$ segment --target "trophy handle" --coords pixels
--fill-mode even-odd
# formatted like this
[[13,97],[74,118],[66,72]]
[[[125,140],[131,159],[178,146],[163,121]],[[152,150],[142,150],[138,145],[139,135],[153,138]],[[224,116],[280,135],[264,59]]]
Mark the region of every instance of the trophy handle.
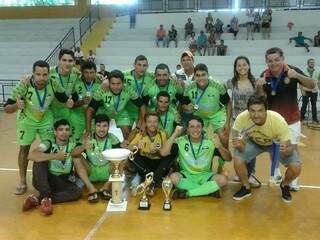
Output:
[[129,156],[130,157],[128,157],[130,161],[133,161],[134,159],[135,154],[139,151],[139,148],[137,146],[133,146],[132,151]]

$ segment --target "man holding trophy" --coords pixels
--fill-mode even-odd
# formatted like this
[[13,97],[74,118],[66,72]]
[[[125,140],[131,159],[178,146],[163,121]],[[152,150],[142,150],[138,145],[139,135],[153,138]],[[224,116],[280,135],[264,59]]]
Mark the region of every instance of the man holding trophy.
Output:
[[104,186],[100,189],[99,194],[101,198],[107,200],[111,198],[110,188],[110,184],[108,180],[111,170],[110,162],[102,156],[102,152],[107,149],[118,148],[120,147],[120,143],[118,138],[113,134],[108,132],[109,128],[109,118],[104,114],[98,114],[95,118],[95,132],[91,138],[85,138],[82,145],[75,148],[72,154],[77,158],[74,158],[74,163],[77,173],[88,189],[89,191],[88,201],[91,203],[95,203],[99,200],[98,196],[98,192],[92,182],[105,182]]
[[187,122],[187,135],[179,137],[182,132],[182,128],[177,126],[173,134],[164,145],[160,152],[161,156],[178,155],[178,164],[181,171],[172,173],[170,177],[175,187],[177,188],[173,194],[173,199],[182,199],[195,196],[211,195],[215,197],[221,197],[220,193],[220,189],[227,184],[227,177],[213,172],[212,167],[213,157],[217,156],[221,157],[227,161],[231,161],[232,158],[230,152],[221,143],[218,136],[215,134],[208,136],[204,135],[203,130],[204,122],[199,116],[191,116]]

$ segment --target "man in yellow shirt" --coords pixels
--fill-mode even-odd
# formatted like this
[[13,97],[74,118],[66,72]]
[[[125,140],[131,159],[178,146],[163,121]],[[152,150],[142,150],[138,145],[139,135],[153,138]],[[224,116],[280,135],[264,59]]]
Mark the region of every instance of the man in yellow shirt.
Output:
[[284,118],[276,112],[267,110],[267,99],[263,96],[252,95],[249,99],[247,105],[247,110],[238,115],[234,123],[233,130],[234,162],[235,171],[240,178],[242,185],[239,191],[232,196],[236,200],[240,200],[251,195],[250,184],[249,186],[246,164],[254,158],[264,152],[272,152],[272,142],[280,142],[280,154],[279,161],[287,168],[284,179],[281,183],[280,186],[282,193],[282,200],[285,202],[291,202],[292,198],[289,189],[289,183],[296,178],[300,174],[301,168],[299,157],[296,151],[293,147],[290,140],[291,138],[289,127]]

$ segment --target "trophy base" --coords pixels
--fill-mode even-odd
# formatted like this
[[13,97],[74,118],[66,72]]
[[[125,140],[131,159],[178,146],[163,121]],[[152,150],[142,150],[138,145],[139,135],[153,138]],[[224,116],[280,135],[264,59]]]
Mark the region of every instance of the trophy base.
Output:
[[171,203],[164,203],[163,206],[163,210],[166,211],[171,211],[172,209]]
[[148,202],[139,202],[139,206],[138,209],[141,210],[149,210],[151,206],[152,205]]
[[111,199],[108,203],[106,211],[109,212],[125,212],[127,209],[127,203],[129,203],[125,200],[124,200],[120,203],[116,204],[111,202],[113,201]]

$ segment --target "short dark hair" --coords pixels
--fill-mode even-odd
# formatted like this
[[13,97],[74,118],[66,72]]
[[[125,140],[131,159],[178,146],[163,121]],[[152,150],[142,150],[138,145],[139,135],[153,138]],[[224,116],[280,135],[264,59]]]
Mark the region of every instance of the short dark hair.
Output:
[[198,71],[205,71],[208,75],[208,69],[206,65],[202,63],[200,63],[196,65],[194,69],[194,73],[196,73]]
[[110,73],[110,81],[111,79],[112,78],[120,78],[122,81],[123,83],[124,79],[124,75],[121,71],[116,69],[117,70],[112,70]]
[[139,55],[135,58],[134,63],[135,64],[139,61],[147,61],[148,63],[148,58],[147,60],[146,56],[142,55]]
[[157,117],[159,121],[160,117],[159,114],[156,112],[148,112],[147,114],[146,112],[145,118],[145,122],[147,118],[151,116]]
[[60,60],[62,57],[62,56],[66,54],[66,55],[70,55],[74,60],[75,58],[74,53],[75,52],[70,49],[61,49],[60,53],[59,51],[58,59]]
[[97,114],[94,119],[95,124],[103,122],[107,122],[109,125],[110,120],[108,116],[105,114]]
[[310,58],[307,60],[307,64],[309,64],[309,62],[313,60],[314,61],[316,60],[314,58]]
[[165,68],[168,72],[170,76],[170,70],[167,64],[161,63],[157,65],[155,69],[155,75],[158,69],[163,70],[165,70]]
[[167,97],[170,102],[170,96],[168,92],[164,91],[160,91],[157,95],[156,99],[157,98],[158,101],[160,97]]
[[37,60],[39,61],[34,62],[33,67],[33,72],[35,71],[36,67],[47,68],[49,73],[50,69],[50,67],[48,63],[47,62],[42,60]]
[[97,70],[96,64],[92,61],[84,61],[81,65],[81,72],[82,72],[87,69],[94,69],[96,72]]
[[281,56],[279,57],[283,57],[283,50],[277,47],[273,47],[273,48],[268,49],[265,54],[265,58],[267,58],[268,55],[277,53]]
[[64,125],[68,125],[70,128],[70,124],[68,120],[64,119],[59,119],[61,120],[57,120],[54,124],[54,130],[57,130],[59,126]]
[[198,116],[194,115],[192,115],[188,118],[187,123],[187,128],[189,126],[189,122],[192,120],[195,120],[201,123],[201,126],[204,127],[204,123],[202,118]]
[[247,107],[248,111],[251,105],[259,104],[264,105],[264,106],[267,111],[268,106],[267,99],[265,96],[261,96],[254,94],[255,95],[251,95],[248,100],[247,105]]

